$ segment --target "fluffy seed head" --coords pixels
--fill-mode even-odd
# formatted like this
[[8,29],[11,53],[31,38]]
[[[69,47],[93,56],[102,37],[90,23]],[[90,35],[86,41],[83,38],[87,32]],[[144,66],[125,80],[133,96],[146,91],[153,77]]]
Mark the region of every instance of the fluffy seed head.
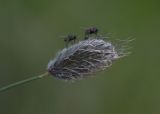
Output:
[[[111,42],[107,41],[102,40],[104,39],[91,38],[87,39],[89,40],[84,40],[67,48],[65,48],[57,54],[55,58],[49,62],[48,67],[47,69],[49,73],[59,79],[70,80],[77,79],[81,79],[85,77],[89,76],[94,73],[98,71],[103,70],[111,66],[113,61],[122,57],[126,55],[122,47],[113,45]],[[121,49],[117,49],[120,48],[121,48]]]

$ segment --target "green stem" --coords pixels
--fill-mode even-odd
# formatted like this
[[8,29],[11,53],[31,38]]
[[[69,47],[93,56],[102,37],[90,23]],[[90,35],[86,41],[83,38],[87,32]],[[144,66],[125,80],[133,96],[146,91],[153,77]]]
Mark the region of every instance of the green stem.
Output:
[[25,84],[34,80],[40,79],[44,77],[49,75],[49,74],[47,71],[46,73],[36,76],[25,79],[14,83],[8,85],[0,88],[0,92],[5,91],[14,87]]

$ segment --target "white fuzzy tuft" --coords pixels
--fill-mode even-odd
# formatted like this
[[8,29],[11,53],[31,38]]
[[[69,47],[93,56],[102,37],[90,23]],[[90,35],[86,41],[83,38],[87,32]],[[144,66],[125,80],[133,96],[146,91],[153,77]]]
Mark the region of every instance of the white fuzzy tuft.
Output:
[[81,79],[90,75],[98,71],[103,70],[111,66],[113,61],[122,57],[125,56],[125,55],[121,49],[116,49],[118,48],[111,43],[112,42],[107,42],[101,39],[97,39],[93,38],[92,40],[90,37],[90,39],[82,41],[67,48],[65,48],[57,54],[57,55],[54,59],[50,61],[47,68],[49,73],[56,77],[60,79],[69,80],[77,79]]

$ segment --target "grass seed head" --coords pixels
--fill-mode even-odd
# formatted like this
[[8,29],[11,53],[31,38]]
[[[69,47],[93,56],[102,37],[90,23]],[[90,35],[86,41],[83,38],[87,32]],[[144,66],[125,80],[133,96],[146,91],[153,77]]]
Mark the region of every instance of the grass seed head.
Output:
[[[111,43],[111,42],[103,40],[104,39],[90,38],[89,39],[81,41],[78,43],[71,46],[67,48],[65,48],[57,54],[55,58],[48,63],[48,68],[47,68],[49,73],[59,79],[69,80],[80,79],[87,77],[98,71],[103,70],[111,66],[113,61],[122,57],[126,55],[125,54],[122,49],[121,46],[116,46]],[[118,49],[118,47],[121,48],[121,49]]]

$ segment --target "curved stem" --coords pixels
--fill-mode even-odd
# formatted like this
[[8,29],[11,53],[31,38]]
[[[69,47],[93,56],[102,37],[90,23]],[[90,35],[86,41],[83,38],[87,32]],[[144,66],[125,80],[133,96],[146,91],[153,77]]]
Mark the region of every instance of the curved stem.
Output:
[[14,87],[25,84],[34,80],[40,79],[44,77],[49,75],[49,74],[47,71],[46,73],[36,76],[25,79],[11,84],[5,86],[0,88],[0,92],[5,91]]

